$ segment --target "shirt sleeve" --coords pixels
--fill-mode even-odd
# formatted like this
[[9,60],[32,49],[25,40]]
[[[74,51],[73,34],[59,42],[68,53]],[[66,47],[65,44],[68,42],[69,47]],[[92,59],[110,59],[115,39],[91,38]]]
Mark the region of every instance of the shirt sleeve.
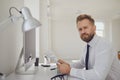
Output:
[[99,52],[99,54],[95,53],[97,54],[95,57],[95,63],[93,69],[87,70],[81,69],[71,68],[70,75],[71,76],[85,80],[105,80],[106,77],[111,67],[111,66],[114,56],[112,52],[113,52],[111,48],[107,48],[107,49],[102,50],[104,51]]
[[72,69],[73,67],[79,69],[83,69],[85,67],[84,63],[84,59],[82,57],[81,60],[77,62],[73,63],[70,65]]

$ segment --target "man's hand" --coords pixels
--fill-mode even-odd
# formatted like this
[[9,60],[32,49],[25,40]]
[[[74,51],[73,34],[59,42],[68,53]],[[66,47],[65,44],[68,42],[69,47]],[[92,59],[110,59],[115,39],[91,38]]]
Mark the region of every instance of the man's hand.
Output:
[[61,64],[64,64],[62,63],[67,64],[68,64],[68,63],[60,59],[57,61]]
[[70,65],[66,62],[65,62],[62,60],[58,60],[59,63],[57,64],[59,71],[63,74],[69,74],[71,69]]

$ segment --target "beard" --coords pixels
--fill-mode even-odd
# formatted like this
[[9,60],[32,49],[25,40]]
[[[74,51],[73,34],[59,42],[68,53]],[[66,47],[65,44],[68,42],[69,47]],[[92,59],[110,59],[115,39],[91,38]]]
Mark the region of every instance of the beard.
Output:
[[91,41],[94,35],[94,34],[95,33],[91,34],[83,33],[85,34],[81,34],[81,36],[80,36],[82,40],[88,43],[90,41]]

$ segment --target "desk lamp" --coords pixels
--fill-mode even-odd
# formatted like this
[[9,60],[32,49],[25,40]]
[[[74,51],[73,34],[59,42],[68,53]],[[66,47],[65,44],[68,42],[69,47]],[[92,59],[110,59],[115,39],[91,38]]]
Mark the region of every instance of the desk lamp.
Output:
[[[20,12],[17,8],[13,7],[12,7],[9,9],[10,17],[12,17],[13,16],[11,12],[12,9],[14,9],[19,12],[22,16],[23,18],[22,31],[25,32],[40,26],[41,25],[39,21],[32,17],[32,16],[29,9],[27,7],[23,7]],[[14,21],[14,18],[12,18],[12,21]]]

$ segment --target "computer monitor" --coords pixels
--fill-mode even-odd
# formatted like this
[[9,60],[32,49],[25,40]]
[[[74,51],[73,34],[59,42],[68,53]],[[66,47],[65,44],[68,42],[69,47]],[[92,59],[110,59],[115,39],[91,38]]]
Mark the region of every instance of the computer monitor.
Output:
[[36,36],[35,29],[33,29],[29,31],[23,33],[23,47],[19,58],[17,66],[15,72],[18,74],[24,74],[22,75],[27,74],[34,74],[35,72],[34,68],[33,70],[29,70],[30,67],[33,66],[36,60]]
[[25,71],[29,68],[35,63],[36,55],[36,42],[35,29],[32,29],[32,30],[25,32],[24,33],[24,61]]

